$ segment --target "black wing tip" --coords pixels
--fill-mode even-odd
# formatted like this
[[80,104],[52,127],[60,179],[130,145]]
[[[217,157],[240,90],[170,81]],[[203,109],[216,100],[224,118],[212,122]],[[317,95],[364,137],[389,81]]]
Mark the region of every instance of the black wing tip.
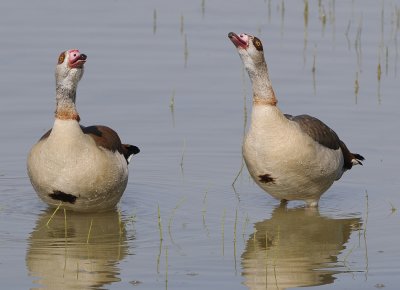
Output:
[[355,153],[351,153],[353,156],[352,161],[353,165],[362,165],[364,164],[360,161],[364,161],[365,159],[362,155]]
[[129,164],[132,157],[140,152],[140,149],[136,146],[128,144],[123,144],[124,150],[123,156],[124,155],[127,162]]
[[365,159],[362,155],[355,153],[353,153],[354,157],[358,160],[362,160],[361,161],[365,160]]
[[137,146],[131,145],[126,145],[126,147],[128,151],[131,155],[135,155],[139,153],[140,151],[140,150]]

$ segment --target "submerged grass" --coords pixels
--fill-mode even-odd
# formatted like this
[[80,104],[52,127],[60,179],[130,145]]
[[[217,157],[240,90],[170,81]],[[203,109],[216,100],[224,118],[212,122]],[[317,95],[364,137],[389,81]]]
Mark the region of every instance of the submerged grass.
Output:
[[91,218],[90,226],[88,232],[86,243],[87,244],[89,244],[90,237],[93,223],[93,218]]
[[205,215],[207,211],[207,201],[208,189],[207,189],[204,195],[203,200],[202,215],[202,219],[203,227],[205,230],[208,237],[210,233],[210,232],[206,223],[205,216]]
[[175,99],[176,91],[177,90],[173,89],[172,93],[171,93],[169,106],[171,114],[173,127],[175,127]]
[[349,20],[345,33],[346,40],[347,40],[348,47],[349,51],[351,49],[351,45],[349,36],[349,32],[351,27],[351,20]]
[[359,74],[360,73],[356,72],[356,76],[354,84],[354,88],[355,102],[357,105],[358,101],[359,85]]
[[67,259],[68,239],[67,223],[67,219],[66,210],[64,207],[64,237],[65,241],[64,254],[64,262],[63,277],[64,277],[66,272],[67,266]]
[[171,229],[173,220],[176,212],[186,200],[186,197],[183,197],[174,208],[172,211],[171,215],[169,219],[168,226],[168,232],[170,239],[173,244],[175,244],[172,236]]
[[224,246],[225,230],[225,223],[226,213],[226,209],[224,208],[222,219],[221,224],[222,222],[221,232],[222,230],[222,254],[224,257]]
[[159,252],[157,256],[157,272],[159,275],[160,271],[160,262],[162,250],[163,239],[162,230],[162,224],[161,219],[160,208],[158,204],[157,215],[158,222],[159,234]]
[[282,37],[284,32],[285,15],[285,4],[284,0],[281,0],[280,7],[280,15],[281,19],[280,28],[280,33]]
[[119,237],[122,237],[124,230],[124,226],[122,218],[122,215],[120,209],[118,209],[118,221],[119,233]]
[[397,210],[397,209],[389,200],[388,204],[389,203],[391,207],[391,214],[394,214]]
[[312,73],[313,85],[313,91],[315,96],[316,94],[316,57],[317,45],[314,46],[313,56],[313,60],[312,71],[311,69]]
[[238,210],[236,207],[235,214],[234,230],[234,244],[236,244],[237,238],[237,230],[238,214]]
[[183,142],[183,148],[182,152],[180,165],[181,169],[182,173],[183,172],[183,168],[184,158],[186,150],[186,139],[184,139]]
[[185,15],[181,14],[180,19],[180,34],[183,35],[184,31],[184,16]]
[[356,36],[354,44],[355,49],[357,58],[358,71],[361,71],[362,67],[362,53],[361,38],[363,23],[363,19],[361,15],[359,22],[359,26],[358,24]]
[[64,210],[64,223],[65,237],[67,243],[68,232],[67,225],[67,215],[65,207]]
[[165,289],[168,289],[168,246],[166,246],[165,249],[165,261],[166,265],[165,274]]
[[321,4],[321,0],[319,3],[319,16],[322,26],[322,31],[324,32],[325,30],[327,21],[327,17],[324,5]]
[[245,219],[243,223],[242,230],[242,234],[243,242],[247,241],[246,240],[246,233],[247,227],[250,221],[248,214],[247,212],[246,215]]
[[185,32],[184,37],[184,68],[188,67],[187,66],[188,59],[189,53],[188,44],[187,35]]
[[381,62],[379,57],[379,60],[377,68],[377,79],[379,83],[381,80],[382,71],[381,66]]
[[162,221],[161,220],[160,208],[158,204],[158,220],[159,236],[161,242],[163,239]]
[[238,210],[236,207],[235,214],[234,230],[233,247],[234,263],[235,273],[237,273],[237,256],[236,252],[237,240],[237,230],[238,214]]
[[156,34],[157,28],[157,11],[158,10],[154,9],[153,14],[153,34]]
[[[247,121],[248,117],[247,106],[247,88],[246,90],[247,85],[246,81],[247,77],[247,74],[245,70],[244,66],[242,66],[242,74],[243,94],[243,129],[242,142],[243,144],[246,133]],[[244,160],[242,155],[241,162],[241,166],[232,183],[232,186],[236,194],[235,184],[241,174],[242,174],[244,166]]]
[[304,36],[303,55],[303,63],[305,66],[306,62],[306,54],[308,43],[308,31],[309,13],[309,5],[308,0],[304,0],[304,9],[303,13],[304,21]]
[[369,201],[368,192],[366,189],[365,194],[365,209],[366,207],[365,214],[365,219],[364,226],[363,235],[365,250],[365,276],[367,279],[369,272],[369,260],[368,255],[367,236],[367,227],[368,223],[369,207]]
[[49,225],[49,224],[53,218],[54,216],[57,212],[62,204],[62,203],[61,201],[50,217],[46,224],[46,227],[50,226]]
[[232,181],[232,186],[235,190],[235,184],[239,177],[242,173],[244,166],[244,160],[242,156],[241,166],[236,176],[235,177],[233,183]]
[[171,113],[175,112],[174,111],[175,99],[176,92],[175,89],[174,89],[171,94],[169,108],[170,106]]

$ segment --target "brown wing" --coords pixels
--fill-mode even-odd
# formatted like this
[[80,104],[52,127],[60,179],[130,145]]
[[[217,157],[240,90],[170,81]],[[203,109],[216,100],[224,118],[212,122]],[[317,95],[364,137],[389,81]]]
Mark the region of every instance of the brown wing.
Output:
[[300,126],[301,130],[311,137],[315,141],[324,146],[330,149],[337,150],[340,146],[340,140],[336,133],[324,123],[318,119],[314,117],[307,115],[301,115],[297,116],[285,115],[288,119],[295,122]]
[[[113,152],[117,151],[123,154],[128,164],[131,157],[136,154],[140,152],[139,148],[133,145],[127,144],[122,144],[120,139],[118,135],[114,130],[110,128],[105,126],[97,125],[87,127],[81,126],[81,128],[84,134],[90,135],[93,139],[95,141],[96,145],[104,148],[109,150]],[[50,129],[39,139],[42,140],[46,139],[50,134],[52,130]]]
[[344,142],[340,140],[336,133],[324,123],[318,119],[309,115],[305,115],[293,116],[285,114],[286,118],[297,123],[304,132],[308,134],[311,138],[320,144],[326,147],[331,149],[336,150],[340,147],[344,158],[344,169],[351,169],[354,164],[358,164],[362,165],[361,161],[365,158],[359,154],[350,152]]
[[86,127],[81,126],[83,132],[91,136],[94,140],[97,146],[99,146],[114,152],[117,151],[123,154],[128,164],[131,157],[136,154],[140,152],[139,148],[133,145],[126,144],[122,144],[120,139],[117,133],[112,129],[108,127],[99,125],[92,126]]
[[50,129],[38,140],[41,141],[47,138],[50,134],[52,130],[53,129]]
[[109,127],[97,125],[93,125],[95,126],[91,126],[87,127],[81,126],[83,133],[88,135],[92,137],[94,140],[97,146],[102,147],[109,150],[114,152],[119,151],[122,155],[122,144],[120,139],[117,133]]

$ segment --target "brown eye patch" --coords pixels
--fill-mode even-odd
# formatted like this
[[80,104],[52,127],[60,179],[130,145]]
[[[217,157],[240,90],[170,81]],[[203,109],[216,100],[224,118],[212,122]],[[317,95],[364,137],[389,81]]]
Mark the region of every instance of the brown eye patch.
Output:
[[263,47],[261,41],[256,37],[254,37],[253,40],[253,44],[258,51],[263,51]]
[[59,56],[58,60],[58,64],[62,64],[64,62],[65,56],[65,52],[62,52]]

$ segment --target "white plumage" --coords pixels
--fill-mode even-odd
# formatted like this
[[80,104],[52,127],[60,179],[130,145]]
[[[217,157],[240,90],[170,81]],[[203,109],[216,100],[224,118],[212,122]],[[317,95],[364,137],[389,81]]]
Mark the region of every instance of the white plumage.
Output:
[[281,200],[304,200],[308,206],[317,206],[321,195],[347,170],[364,159],[361,155],[350,153],[346,146],[338,137],[334,131],[318,119],[307,115],[293,116],[283,114],[277,106],[277,100],[269,78],[267,66],[264,58],[262,42],[256,37],[245,34],[238,35],[232,32],[228,36],[236,47],[252,82],[253,96],[253,106],[250,126],[244,140],[243,149],[243,156],[250,174],[257,184],[274,197]]
[[120,199],[127,185],[128,179],[128,165],[130,157],[140,151],[136,146],[122,144],[116,132],[106,126],[96,126],[84,127],[79,124],[80,117],[76,110],[75,103],[77,85],[83,74],[83,65],[86,61],[86,55],[82,54],[77,50],[70,50],[60,54],[56,72],[56,92],[57,106],[53,128],[46,133],[33,147],[29,154],[27,164],[28,174],[32,184],[41,199],[51,206],[57,206],[61,203],[64,208],[80,211],[102,211],[114,208]]

